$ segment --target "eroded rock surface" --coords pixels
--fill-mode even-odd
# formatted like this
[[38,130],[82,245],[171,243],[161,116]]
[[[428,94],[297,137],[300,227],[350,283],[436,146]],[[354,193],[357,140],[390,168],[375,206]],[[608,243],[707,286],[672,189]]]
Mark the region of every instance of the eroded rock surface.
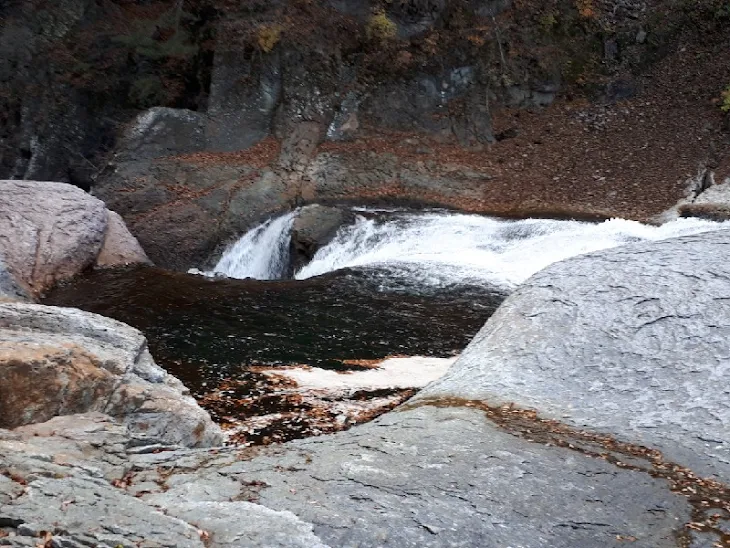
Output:
[[189,395],[182,384],[155,364],[147,349],[146,340],[140,332],[120,322],[78,310],[27,304],[0,304],[0,368],[2,372],[0,386],[0,427],[11,428],[49,420],[54,416],[97,411],[119,418],[134,432],[141,432],[151,439],[188,446],[210,446],[221,442],[221,432]]
[[[260,448],[180,449],[158,441],[134,424],[91,413],[55,418],[45,423],[0,431],[0,538],[0,542],[26,546],[46,530],[60,546],[142,542],[166,546],[427,546],[620,547],[723,546],[728,537],[730,514],[727,447],[722,432],[728,432],[727,339],[730,323],[728,271],[724,259],[730,249],[730,231],[719,231],[666,241],[636,244],[571,259],[537,274],[507,300],[448,373],[403,407],[346,432]],[[15,330],[38,329],[53,322],[44,316]],[[80,320],[73,330],[83,335],[89,331]]]

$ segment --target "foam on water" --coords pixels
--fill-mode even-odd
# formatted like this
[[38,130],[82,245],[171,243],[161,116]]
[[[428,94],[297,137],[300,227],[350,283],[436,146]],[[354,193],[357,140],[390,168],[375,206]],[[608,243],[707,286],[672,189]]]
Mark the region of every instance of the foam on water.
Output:
[[207,275],[222,274],[231,278],[252,278],[263,280],[278,279],[284,275],[288,262],[290,235],[291,228],[297,211],[292,211],[280,217],[268,220],[248,232],[226,251],[214,268],[212,273],[203,273]]
[[730,223],[719,223],[697,219],[679,219],[657,227],[621,219],[614,219],[599,223],[540,219],[510,220],[443,212],[422,213],[397,213],[383,219],[359,217],[354,225],[341,230],[330,244],[318,251],[313,260],[296,274],[296,279],[303,279],[344,268],[357,268],[377,271],[418,284],[433,286],[486,283],[509,289],[521,283],[534,273],[553,263],[573,256],[637,241],[662,239],[730,227]]

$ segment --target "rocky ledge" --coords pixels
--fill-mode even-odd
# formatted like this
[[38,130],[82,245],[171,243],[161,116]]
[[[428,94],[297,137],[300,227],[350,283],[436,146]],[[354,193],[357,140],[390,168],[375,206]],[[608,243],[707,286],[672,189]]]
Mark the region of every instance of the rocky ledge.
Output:
[[[0,431],[0,545],[69,547],[90,546],[508,546],[593,547],[726,546],[730,537],[730,453],[726,438],[730,423],[726,338],[730,323],[730,268],[724,259],[730,246],[730,231],[715,232],[600,252],[557,263],[533,277],[505,302],[446,375],[396,411],[345,432],[261,448],[186,449],[169,443],[170,429],[190,428],[191,422],[148,420],[153,434],[125,415],[112,419],[98,404],[67,409],[81,414],[54,417],[34,425],[31,416]],[[133,356],[141,343],[124,326],[91,315],[18,304],[4,306],[3,338],[21,360],[30,335],[44,333],[43,345],[69,349],[51,326],[63,322],[79,335],[78,346],[95,351],[102,370],[120,374],[108,353],[113,346]],[[146,386],[167,386],[150,380],[151,361],[142,349],[144,367],[128,364],[126,378],[138,376]],[[84,327],[83,318],[97,322],[98,328]],[[55,411],[34,415],[37,420],[48,419]],[[64,389],[37,396],[51,399]],[[17,409],[2,416],[23,416]],[[185,445],[190,439],[174,434]]]

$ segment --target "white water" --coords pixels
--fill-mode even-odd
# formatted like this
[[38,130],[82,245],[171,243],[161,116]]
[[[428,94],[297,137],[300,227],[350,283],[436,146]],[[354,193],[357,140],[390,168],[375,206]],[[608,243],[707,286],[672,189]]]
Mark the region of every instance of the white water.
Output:
[[253,278],[261,280],[266,280],[280,278],[284,272],[288,262],[289,244],[289,235],[297,211],[293,211],[277,218],[270,219],[251,230],[243,236],[231,247],[225,252],[210,274],[220,273],[232,278]]
[[[510,290],[539,270],[557,261],[581,254],[617,246],[634,241],[656,240],[730,227],[730,222],[719,223],[697,219],[679,219],[657,227],[615,218],[601,223],[532,219],[514,221],[445,212],[416,213],[412,212],[392,212],[375,219],[359,216],[355,224],[341,230],[330,244],[318,251],[312,261],[295,275],[299,280],[345,268],[366,269],[379,277],[387,287],[391,280],[432,287],[467,284],[488,284]],[[289,242],[289,232],[295,213],[290,213],[252,230],[224,255],[214,270],[229,277],[270,279],[282,271]]]

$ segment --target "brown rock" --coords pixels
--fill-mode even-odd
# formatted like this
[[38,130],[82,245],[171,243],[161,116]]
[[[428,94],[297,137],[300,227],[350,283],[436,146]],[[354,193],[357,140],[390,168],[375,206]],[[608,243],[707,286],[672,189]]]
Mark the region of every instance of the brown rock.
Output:
[[147,264],[152,264],[137,240],[128,230],[122,218],[115,212],[109,211],[107,230],[102,248],[96,260],[96,267],[107,267],[138,263]]
[[103,409],[109,396],[115,388],[116,380],[114,375],[100,367],[96,358],[75,344],[67,343],[45,345],[39,342],[17,340],[0,342],[0,395],[0,428],[13,428],[27,424],[46,421],[55,416],[91,411],[99,411]]
[[133,433],[147,438],[151,443],[177,444],[194,447],[217,445],[223,440],[220,430],[190,396],[182,383],[155,364],[147,349],[147,342],[140,332],[120,322],[79,310],[20,303],[0,304],[0,428],[12,428],[49,420],[54,416],[93,412],[101,412],[116,418]]

